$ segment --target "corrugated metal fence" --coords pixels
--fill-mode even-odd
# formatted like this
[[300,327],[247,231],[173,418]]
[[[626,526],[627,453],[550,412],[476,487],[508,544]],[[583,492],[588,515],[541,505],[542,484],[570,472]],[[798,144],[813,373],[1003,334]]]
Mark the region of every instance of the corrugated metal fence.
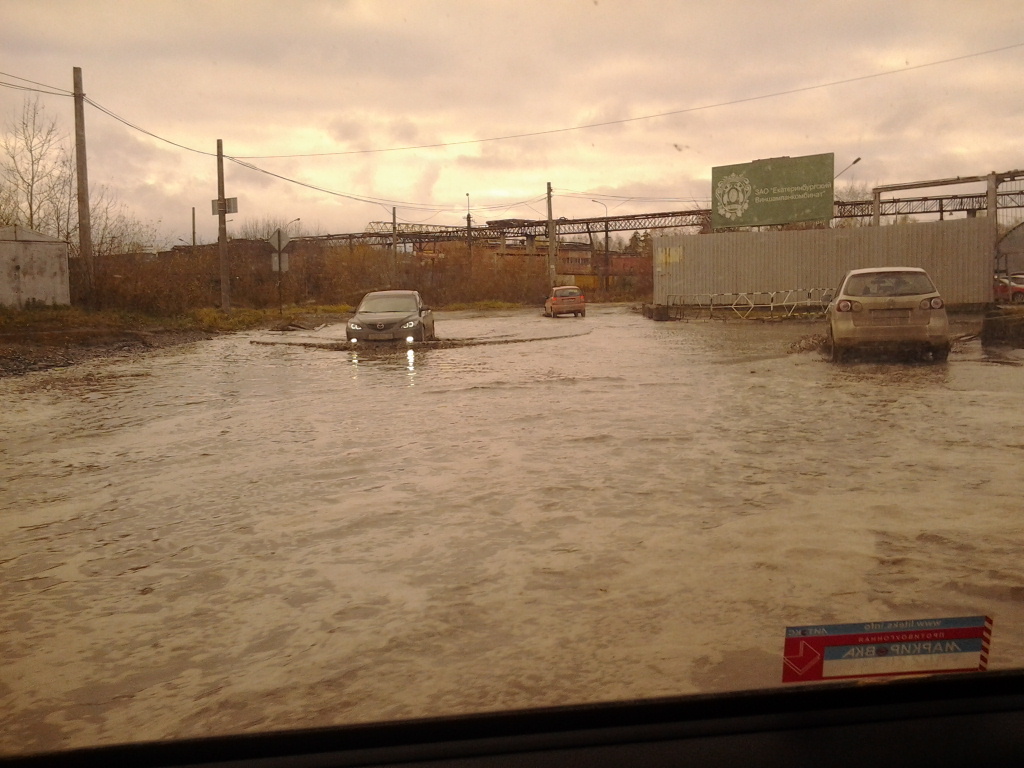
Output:
[[711,297],[721,297],[713,303],[727,306],[739,297],[791,295],[804,300],[836,287],[848,269],[881,266],[912,266],[926,268],[950,306],[991,303],[995,244],[991,223],[982,217],[951,221],[888,226],[773,232],[746,232],[655,237],[654,245],[654,304],[702,305]]

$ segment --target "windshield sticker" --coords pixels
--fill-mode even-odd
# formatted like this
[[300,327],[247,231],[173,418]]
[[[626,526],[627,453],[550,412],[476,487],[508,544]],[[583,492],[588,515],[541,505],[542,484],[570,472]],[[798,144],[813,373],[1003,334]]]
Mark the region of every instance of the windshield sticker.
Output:
[[866,623],[787,627],[784,648],[783,683],[920,674],[983,671],[987,669],[993,620],[986,616],[872,622]]

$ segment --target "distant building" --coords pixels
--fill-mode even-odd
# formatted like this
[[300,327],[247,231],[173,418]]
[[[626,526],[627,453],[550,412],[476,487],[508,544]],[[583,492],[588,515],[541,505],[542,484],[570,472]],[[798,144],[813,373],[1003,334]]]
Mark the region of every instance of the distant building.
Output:
[[[559,281],[573,283],[589,290],[599,288],[603,279],[608,289],[636,287],[637,282],[648,284],[652,278],[652,257],[614,251],[609,252],[606,265],[602,246],[595,249],[586,243],[560,240],[557,248],[556,271]],[[541,267],[546,262],[548,250],[547,239],[530,237],[523,240],[474,240],[473,245],[473,261],[482,264],[496,264],[503,260],[526,259],[534,261]],[[430,264],[453,250],[464,250],[465,241],[446,240],[417,242],[414,246],[414,255],[421,263]]]
[[70,289],[68,265],[68,243],[16,225],[0,228],[0,305],[21,309],[32,304],[57,305],[70,305]]
[[1019,224],[1004,235],[998,245],[996,268],[1008,274],[1024,273],[1024,224]]

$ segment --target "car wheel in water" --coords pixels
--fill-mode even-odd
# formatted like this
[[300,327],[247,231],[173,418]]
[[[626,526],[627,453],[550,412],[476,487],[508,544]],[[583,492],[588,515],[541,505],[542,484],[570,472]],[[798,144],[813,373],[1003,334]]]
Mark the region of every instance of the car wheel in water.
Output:
[[830,326],[829,328],[826,343],[826,348],[829,361],[837,363],[843,361],[844,357],[844,351],[836,345]]
[[947,345],[933,348],[932,351],[932,360],[935,362],[943,362],[947,361],[950,351],[950,347]]
[[1012,296],[1012,303],[1024,303],[1024,293],[1017,293]]

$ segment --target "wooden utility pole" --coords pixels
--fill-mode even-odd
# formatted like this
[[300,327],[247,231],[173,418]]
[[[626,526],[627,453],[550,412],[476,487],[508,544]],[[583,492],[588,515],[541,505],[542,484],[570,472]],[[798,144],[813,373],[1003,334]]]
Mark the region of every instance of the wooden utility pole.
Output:
[[218,249],[220,268],[221,298],[221,311],[228,314],[231,310],[230,299],[230,270],[227,251],[226,213],[227,205],[225,195],[225,189],[222,140],[217,139],[217,148],[218,196],[217,200],[218,216]]
[[96,308],[94,257],[91,236],[91,226],[84,116],[84,92],[82,82],[82,71],[80,67],[73,67],[76,156],[77,193],[79,238],[79,254],[85,266],[87,303],[91,307]]

